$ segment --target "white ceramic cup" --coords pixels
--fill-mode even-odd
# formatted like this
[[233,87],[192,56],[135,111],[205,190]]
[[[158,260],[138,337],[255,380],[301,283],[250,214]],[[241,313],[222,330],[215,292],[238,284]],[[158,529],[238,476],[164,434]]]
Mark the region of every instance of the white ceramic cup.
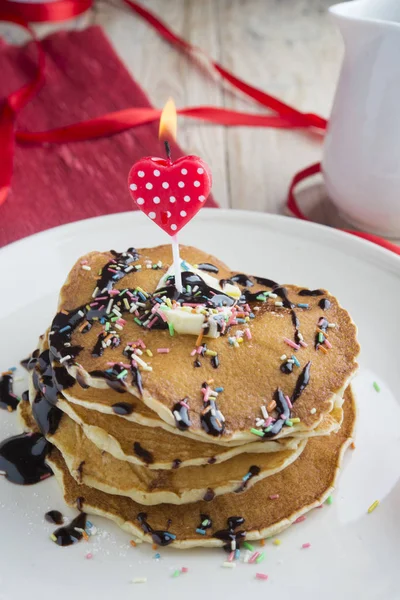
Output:
[[346,220],[358,227],[383,236],[400,237],[400,0],[357,0],[336,5],[330,8],[330,12],[340,28],[345,44],[345,54],[325,142],[322,166],[328,194]]

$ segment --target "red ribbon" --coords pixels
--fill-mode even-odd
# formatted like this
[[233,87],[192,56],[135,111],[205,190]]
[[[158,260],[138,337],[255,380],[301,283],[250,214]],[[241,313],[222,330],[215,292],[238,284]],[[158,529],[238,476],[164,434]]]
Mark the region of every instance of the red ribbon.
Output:
[[[0,19],[18,24],[28,30],[35,42],[38,52],[38,61],[37,72],[33,80],[4,100],[0,108],[0,205],[4,202],[10,189],[13,164],[14,144],[16,139],[19,143],[64,143],[87,140],[112,135],[136,126],[159,119],[160,110],[145,108],[128,109],[111,113],[97,118],[42,132],[15,132],[14,125],[17,114],[36,92],[44,80],[44,55],[41,46],[27,22],[32,21],[48,22],[53,21],[61,21],[75,17],[89,9],[93,0],[59,0],[47,3],[25,3],[3,0],[0,12]],[[275,115],[258,115],[221,108],[205,106],[178,109],[178,113],[184,116],[226,126],[250,126],[293,129],[298,128],[308,128],[323,134],[327,126],[327,120],[313,113],[304,113],[238,78],[201,50],[175,34],[155,15],[133,0],[122,0],[126,5],[155,29],[167,41],[193,58],[202,57],[210,68],[233,87],[263,106],[275,112]],[[299,208],[294,193],[297,183],[321,171],[320,164],[315,164],[300,172],[293,178],[289,192],[287,206],[295,216],[304,220],[308,220]],[[380,245],[400,255],[400,247],[370,234],[346,230],[348,232]]]

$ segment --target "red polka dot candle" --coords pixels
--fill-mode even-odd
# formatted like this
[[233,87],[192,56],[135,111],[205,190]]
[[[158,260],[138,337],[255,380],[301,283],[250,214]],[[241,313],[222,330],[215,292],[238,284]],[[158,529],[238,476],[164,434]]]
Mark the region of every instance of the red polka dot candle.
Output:
[[159,136],[166,144],[167,158],[151,157],[144,157],[133,165],[129,173],[128,182],[130,193],[138,208],[143,212],[161,228],[172,237],[175,277],[175,285],[178,291],[182,292],[181,271],[177,234],[197,213],[203,205],[210,193],[212,180],[210,168],[202,159],[196,156],[184,156],[172,162],[170,154],[168,140],[176,138],[176,127],[177,117],[174,103],[171,99],[163,109],[160,120],[160,131]]

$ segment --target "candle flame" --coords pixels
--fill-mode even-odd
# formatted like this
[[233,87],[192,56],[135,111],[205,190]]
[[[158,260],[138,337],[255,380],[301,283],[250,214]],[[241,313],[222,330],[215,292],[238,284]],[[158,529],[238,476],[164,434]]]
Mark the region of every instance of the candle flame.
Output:
[[177,118],[176,107],[173,99],[171,97],[165,105],[162,111],[160,119],[159,132],[159,140],[165,141],[176,140],[177,126]]

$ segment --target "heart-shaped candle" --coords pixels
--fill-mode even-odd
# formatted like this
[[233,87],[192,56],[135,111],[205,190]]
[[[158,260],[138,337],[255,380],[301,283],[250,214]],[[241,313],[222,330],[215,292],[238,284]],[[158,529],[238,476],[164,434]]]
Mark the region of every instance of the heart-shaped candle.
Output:
[[182,294],[181,262],[177,234],[197,213],[206,201],[211,189],[211,172],[206,163],[196,156],[184,156],[173,162],[171,158],[169,139],[176,139],[177,115],[174,102],[171,98],[163,109],[160,120],[159,138],[165,142],[167,158],[145,157],[133,165],[128,176],[128,184],[131,195],[139,209],[143,212],[168,234],[172,237],[172,248],[175,276],[175,286],[178,292]]
[[133,165],[129,173],[128,182],[131,195],[138,207],[142,211],[169,235],[174,236],[196,215],[209,195],[211,187],[211,173],[206,163],[200,158],[196,156],[185,156],[173,162],[171,160],[154,157],[145,157]]

